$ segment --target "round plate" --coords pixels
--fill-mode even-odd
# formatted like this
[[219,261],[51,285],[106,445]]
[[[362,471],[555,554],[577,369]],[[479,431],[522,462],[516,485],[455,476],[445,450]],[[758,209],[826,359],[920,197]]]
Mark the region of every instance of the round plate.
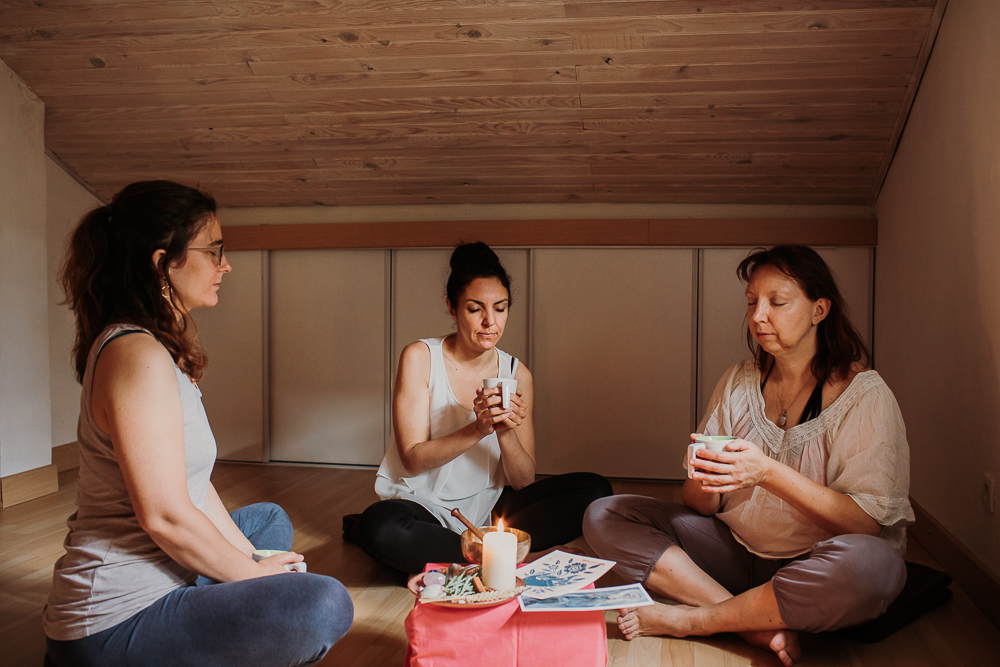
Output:
[[[465,609],[470,609],[474,608],[478,609],[491,607],[501,605],[515,599],[518,594],[513,594],[509,596],[501,599],[481,602],[461,602],[458,600],[440,600],[430,599],[426,600],[420,599],[420,602],[426,604],[433,604],[438,606]],[[525,586],[523,580],[518,577],[515,582],[517,587]]]

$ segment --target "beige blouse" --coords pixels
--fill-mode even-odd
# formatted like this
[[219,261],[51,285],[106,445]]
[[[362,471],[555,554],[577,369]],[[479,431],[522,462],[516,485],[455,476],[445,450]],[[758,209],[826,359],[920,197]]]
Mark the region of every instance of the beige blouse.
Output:
[[[767,456],[788,466],[815,482],[848,495],[883,528],[880,537],[888,541],[900,554],[905,553],[905,527],[915,522],[908,500],[909,476],[909,455],[902,416],[892,393],[876,371],[858,373],[845,391],[816,418],[785,431],[765,417],[760,372],[755,362],[747,359],[728,370],[717,385],[698,431],[707,434],[736,436],[757,444]],[[730,527],[735,538],[753,553],[766,558],[789,558],[806,552],[813,544],[833,537],[783,500],[758,486],[723,494],[717,517]]]

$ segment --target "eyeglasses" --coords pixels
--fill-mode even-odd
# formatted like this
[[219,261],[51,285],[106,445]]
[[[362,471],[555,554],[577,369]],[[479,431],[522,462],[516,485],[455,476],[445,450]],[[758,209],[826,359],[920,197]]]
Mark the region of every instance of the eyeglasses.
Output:
[[223,259],[225,255],[224,248],[224,244],[220,244],[218,247],[202,248],[188,248],[188,250],[196,250],[208,252],[216,258],[217,264],[220,268],[222,265]]

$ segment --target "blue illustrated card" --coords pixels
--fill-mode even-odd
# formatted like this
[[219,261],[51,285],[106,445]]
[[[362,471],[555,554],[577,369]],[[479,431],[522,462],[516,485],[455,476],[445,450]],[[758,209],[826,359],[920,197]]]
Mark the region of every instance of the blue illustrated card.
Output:
[[561,551],[554,551],[539,559],[521,566],[516,571],[516,575],[522,579],[527,589],[521,594],[526,597],[542,599],[577,591],[594,582],[614,566],[616,562],[580,555],[571,554]]
[[555,596],[543,599],[518,597],[520,610],[527,612],[556,611],[583,611],[621,609],[652,605],[654,603],[640,583],[614,587],[590,589]]

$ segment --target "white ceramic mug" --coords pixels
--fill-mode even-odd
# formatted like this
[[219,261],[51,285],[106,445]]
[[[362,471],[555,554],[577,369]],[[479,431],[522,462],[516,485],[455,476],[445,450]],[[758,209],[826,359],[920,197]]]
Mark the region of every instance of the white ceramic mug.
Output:
[[483,388],[488,388],[501,387],[502,406],[505,410],[510,408],[510,397],[516,394],[517,380],[513,378],[487,378],[483,380]]
[[[281,550],[271,550],[259,549],[252,552],[252,557],[255,562],[258,562],[272,556],[289,552]],[[303,572],[307,571],[306,563],[304,562],[290,563],[284,565],[285,569],[289,571]]]
[[707,449],[713,451],[723,451],[727,444],[736,440],[737,438],[733,436],[709,436],[703,435],[696,437],[696,442],[689,445],[687,451],[687,456],[685,460],[685,467],[688,473],[688,478],[693,478],[693,469],[689,462],[696,456],[696,452],[700,449]]

